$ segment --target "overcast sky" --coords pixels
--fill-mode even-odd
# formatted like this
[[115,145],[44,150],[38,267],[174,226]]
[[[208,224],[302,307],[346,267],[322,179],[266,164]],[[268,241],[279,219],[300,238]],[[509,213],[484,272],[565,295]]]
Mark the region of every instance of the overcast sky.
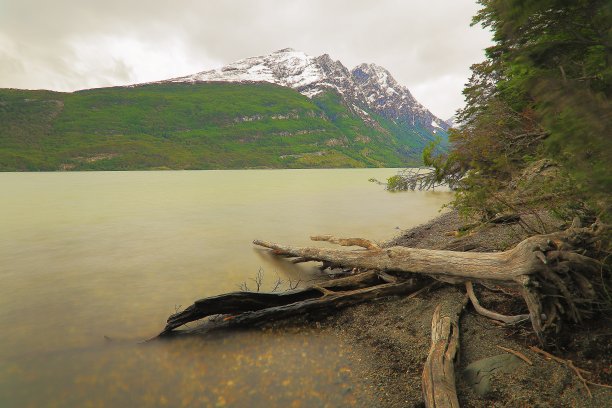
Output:
[[362,62],[375,63],[388,69],[398,81],[409,88],[415,97],[435,114],[446,120],[463,104],[462,88],[469,76],[469,66],[484,59],[483,49],[489,44],[490,34],[479,27],[470,27],[469,23],[478,8],[474,0],[176,0],[129,0],[0,0],[0,87],[70,91],[85,88],[130,84],[170,78],[215,68],[245,57],[267,54],[289,46],[312,55],[328,54],[344,63],[349,69]]

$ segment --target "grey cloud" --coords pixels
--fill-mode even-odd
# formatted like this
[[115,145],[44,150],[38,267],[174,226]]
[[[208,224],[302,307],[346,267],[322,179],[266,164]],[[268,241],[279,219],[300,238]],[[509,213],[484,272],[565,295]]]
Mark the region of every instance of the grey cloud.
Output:
[[[51,88],[65,90],[152,80],[191,73],[250,56],[268,53],[281,48],[292,47],[314,55],[327,53],[351,67],[363,62],[373,62],[385,67],[435,113],[444,117],[449,116],[463,102],[459,91],[469,75],[469,66],[483,58],[482,49],[488,45],[489,34],[476,27],[469,28],[470,18],[478,8],[474,0],[431,0],[427,2],[412,0],[336,0],[231,0],[139,1],[109,0],[56,0],[49,2],[26,0],[0,0],[0,74],[0,87]],[[141,58],[138,62],[129,57],[129,51],[107,49],[117,45],[107,38],[125,39]],[[99,56],[86,54],[74,44],[88,44],[99,47]],[[439,97],[441,84],[449,84],[447,97]],[[108,56],[100,68],[94,65],[103,56]],[[447,78],[461,78],[452,86]],[[151,64],[159,65],[158,71],[152,70]]]

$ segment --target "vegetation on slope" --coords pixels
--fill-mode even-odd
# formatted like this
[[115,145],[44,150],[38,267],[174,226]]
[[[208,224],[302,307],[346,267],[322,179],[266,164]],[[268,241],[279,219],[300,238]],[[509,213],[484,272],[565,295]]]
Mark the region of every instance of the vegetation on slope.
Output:
[[437,168],[439,177],[455,180],[462,176],[455,205],[465,213],[479,214],[488,218],[499,212],[545,207],[564,217],[585,213],[586,206],[603,218],[608,217],[612,187],[612,111],[609,100],[612,92],[612,83],[610,22],[612,18],[612,5],[604,0],[583,0],[571,2],[556,0],[540,0],[527,2],[520,0],[479,0],[482,8],[473,20],[492,30],[495,44],[486,50],[487,60],[472,67],[473,74],[464,91],[468,105],[458,113],[459,128],[451,132],[452,151],[446,157],[428,158],[427,162]]
[[[291,89],[265,83],[238,84],[226,83],[177,84],[161,83],[138,86],[96,89],[69,93],[0,89],[0,171],[98,170],[125,170],[162,168],[181,169],[290,168],[325,167],[364,167],[399,166],[416,163],[427,140],[423,137],[411,139],[389,127],[382,119],[372,114],[382,124],[376,128],[368,125],[341,104],[338,96],[331,92],[311,100]],[[415,129],[415,136],[427,130]]]

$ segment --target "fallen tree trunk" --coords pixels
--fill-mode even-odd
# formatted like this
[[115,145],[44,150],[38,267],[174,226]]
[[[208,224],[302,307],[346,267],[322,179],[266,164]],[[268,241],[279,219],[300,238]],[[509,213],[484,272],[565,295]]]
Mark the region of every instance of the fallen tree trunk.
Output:
[[[342,239],[329,236],[311,237],[316,241],[326,241],[346,246],[359,246],[364,249],[350,250],[313,247],[295,247],[258,240],[253,244],[271,249],[273,253],[285,257],[293,257],[345,267],[409,273],[424,274],[446,282],[456,283],[469,281],[513,285],[519,288],[527,305],[534,330],[542,342],[544,329],[555,326],[559,327],[562,318],[577,322],[590,313],[592,305],[600,295],[592,283],[598,278],[603,267],[598,261],[575,251],[592,248],[604,228],[595,224],[590,228],[583,228],[576,222],[570,229],[552,234],[531,236],[508,251],[493,253],[463,252],[399,247],[383,248],[365,239],[357,238]],[[546,321],[542,319],[545,312]]]
[[459,317],[468,300],[464,297],[460,302],[456,298],[438,305],[433,313],[431,334],[432,344],[422,374],[422,388],[426,408],[459,408],[459,404],[455,384],[455,372],[454,365],[459,345]]
[[197,300],[183,311],[170,316],[164,329],[159,336],[167,336],[175,329],[188,323],[208,317],[222,315],[222,319],[216,319],[186,332],[193,333],[201,333],[233,326],[254,326],[276,320],[308,314],[317,313],[329,314],[340,308],[382,297],[403,294],[417,290],[428,283],[420,279],[398,279],[386,274],[369,271],[355,275],[324,282],[302,289],[278,293],[236,292]]

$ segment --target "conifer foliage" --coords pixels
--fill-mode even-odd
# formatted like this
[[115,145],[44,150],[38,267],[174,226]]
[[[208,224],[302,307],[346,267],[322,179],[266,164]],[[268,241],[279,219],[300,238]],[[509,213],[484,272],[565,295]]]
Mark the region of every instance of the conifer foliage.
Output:
[[553,163],[559,170],[558,176],[544,183],[537,192],[543,197],[570,197],[589,203],[600,214],[606,213],[610,206],[612,146],[612,110],[610,104],[612,88],[612,3],[605,0],[480,0],[481,9],[473,20],[473,24],[480,24],[491,30],[495,44],[486,50],[486,61],[472,66],[472,75],[464,90],[467,106],[458,112],[458,128],[451,132],[452,150],[444,169],[452,169],[453,178],[458,170],[466,175],[459,189],[456,204],[465,210],[487,213],[503,210],[504,203],[495,200],[495,192],[535,162]]

